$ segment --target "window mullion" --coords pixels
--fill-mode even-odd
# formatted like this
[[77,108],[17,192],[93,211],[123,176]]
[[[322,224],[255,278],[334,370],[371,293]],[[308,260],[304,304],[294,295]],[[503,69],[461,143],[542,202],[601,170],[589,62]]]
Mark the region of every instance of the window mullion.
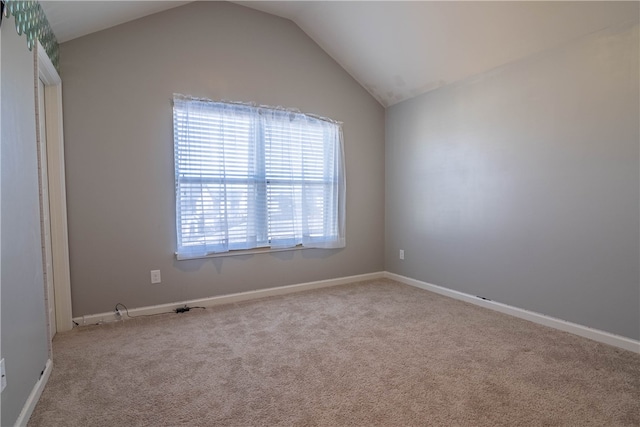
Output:
[[338,208],[336,199],[334,196],[337,192],[335,179],[335,157],[333,152],[335,149],[333,138],[328,137],[326,130],[323,134],[324,144],[324,162],[323,167],[324,195],[325,207],[326,211],[323,218],[323,234],[326,236],[332,235],[335,217]]
[[258,242],[261,245],[270,244],[270,239],[268,213],[268,182],[266,176],[266,150],[265,131],[264,116],[258,112],[256,119],[255,133],[256,171],[256,197],[257,209],[255,210]]

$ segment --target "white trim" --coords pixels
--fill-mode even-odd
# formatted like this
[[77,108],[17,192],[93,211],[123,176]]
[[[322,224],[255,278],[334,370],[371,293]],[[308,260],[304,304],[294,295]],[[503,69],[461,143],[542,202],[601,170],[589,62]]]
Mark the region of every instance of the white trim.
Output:
[[465,293],[446,288],[385,271],[384,277],[412,286],[459,300],[467,302],[516,317],[586,338],[634,352],[640,354],[640,341],[617,335],[545,315],[485,299]]
[[173,253],[178,261],[187,260],[211,258],[223,257],[240,256],[263,254],[267,254],[279,252],[294,251],[309,249],[313,249],[314,248],[303,247],[301,244],[294,247],[282,248],[274,248],[266,247],[244,250],[232,250],[227,252],[211,253],[204,255],[191,256],[187,255],[182,255],[177,252]]
[[52,371],[52,360],[48,359],[46,363],[45,368],[42,375],[32,390],[16,421],[15,426],[18,427],[26,426],[45,387]]
[[[319,281],[257,290],[166,304],[128,309],[131,316],[165,313],[169,313],[185,305],[208,307],[303,291],[347,284],[361,281],[388,278],[412,286],[503,313],[600,342],[634,352],[640,353],[640,341],[617,335],[519,308],[500,303],[403,276],[393,273],[385,271]],[[117,321],[114,311],[77,317],[72,320],[81,325],[112,322]]]
[[[129,309],[130,316],[169,313],[185,305],[194,306],[211,307],[224,304],[229,304],[272,296],[281,295],[310,290],[347,284],[361,281],[379,279],[384,277],[384,272],[371,273],[305,283],[244,292],[166,304]],[[113,322],[117,320],[114,312],[101,313],[73,318],[73,320],[80,325]],[[126,313],[122,319],[127,320]]]
[[47,54],[46,51],[38,40],[38,46],[37,50],[38,56],[38,67],[39,77],[48,85],[57,85],[61,83],[61,79],[58,73]]
[[56,318],[56,329],[59,333],[72,329],[71,295],[66,200],[62,103],[62,86],[61,79],[43,47],[38,43],[38,70],[39,76],[45,84],[45,107],[46,111],[48,171],[52,253]]
[[[2,412],[2,406],[1,402],[2,400],[0,397],[0,423],[2,418],[1,414]],[[1,345],[1,338],[0,341],[0,360],[3,355]],[[1,74],[2,67],[1,63],[2,61],[1,59],[2,55],[0,53],[0,76]],[[2,115],[0,112],[0,129],[2,129]],[[0,48],[2,45],[1,41],[2,35],[2,31],[0,31]],[[1,77],[0,80],[0,100],[2,99],[1,92]],[[2,294],[1,289],[1,279],[0,282],[0,295]],[[1,324],[1,320],[0,323],[0,331],[2,331]],[[0,263],[0,274],[1,272],[1,261]],[[0,149],[0,160],[1,158],[1,148]],[[1,201],[0,203],[0,213],[1,211]],[[0,22],[1,24],[2,17],[0,17]],[[0,201],[2,199],[0,193]],[[2,317],[0,312],[0,320]],[[0,111],[1,109],[1,102],[0,104]],[[0,225],[1,223],[1,217],[0,219]],[[1,258],[1,252],[0,254],[0,260]],[[0,137],[1,140],[1,134]],[[0,180],[1,185],[1,179]],[[1,230],[0,233],[1,236]],[[1,172],[0,176],[1,177]],[[1,189],[0,191],[1,194]],[[1,237],[0,240],[1,242]],[[1,278],[1,273],[0,276]],[[1,143],[0,146],[1,147]]]

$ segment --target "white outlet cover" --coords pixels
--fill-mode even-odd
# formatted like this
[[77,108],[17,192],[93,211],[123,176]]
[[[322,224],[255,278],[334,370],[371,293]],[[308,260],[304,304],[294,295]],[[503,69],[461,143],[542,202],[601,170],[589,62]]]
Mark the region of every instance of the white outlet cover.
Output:
[[400,249],[402,250],[399,250],[399,258],[402,260],[404,260],[404,250]]
[[161,283],[161,275],[160,270],[152,270],[151,273],[151,283],[154,284]]
[[0,386],[0,392],[2,392],[5,388],[7,384],[5,368],[5,360],[1,358],[0,363],[0,373],[1,377]]

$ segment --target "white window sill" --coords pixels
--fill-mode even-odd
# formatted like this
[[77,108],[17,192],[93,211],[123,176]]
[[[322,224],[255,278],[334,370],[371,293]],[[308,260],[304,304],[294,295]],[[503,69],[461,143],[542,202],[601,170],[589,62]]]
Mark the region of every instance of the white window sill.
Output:
[[181,256],[176,253],[175,254],[177,261],[184,261],[196,259],[216,258],[225,257],[241,256],[271,253],[302,250],[305,249],[311,249],[300,245],[294,247],[282,248],[272,248],[268,247],[258,248],[246,250],[232,250],[228,252],[211,253],[209,254],[197,256]]

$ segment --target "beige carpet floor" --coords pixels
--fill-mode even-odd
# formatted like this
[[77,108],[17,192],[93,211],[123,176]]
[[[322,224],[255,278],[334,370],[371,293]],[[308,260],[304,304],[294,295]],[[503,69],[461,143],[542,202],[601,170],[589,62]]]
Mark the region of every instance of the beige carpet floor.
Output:
[[640,426],[640,355],[595,342],[387,280],[377,280],[177,314],[170,314],[96,326],[77,328],[54,338],[54,370],[28,426],[368,426]]

